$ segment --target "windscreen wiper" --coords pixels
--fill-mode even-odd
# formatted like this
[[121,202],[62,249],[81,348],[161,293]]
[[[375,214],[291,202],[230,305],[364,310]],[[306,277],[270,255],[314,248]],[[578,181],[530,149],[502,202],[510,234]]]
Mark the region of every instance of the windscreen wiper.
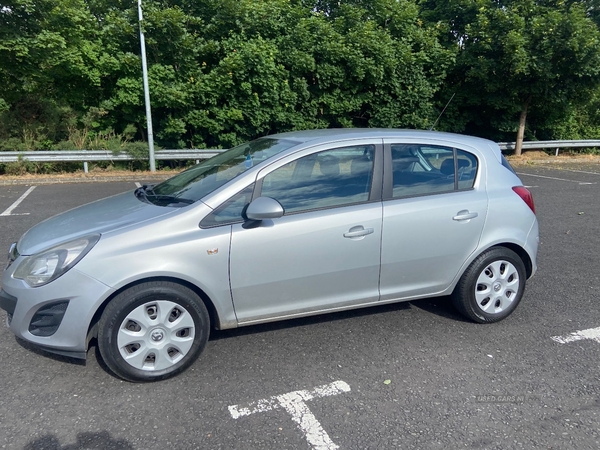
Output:
[[150,198],[154,199],[158,202],[163,203],[164,201],[165,205],[174,204],[192,204],[196,202],[190,199],[177,197],[168,195],[156,194],[153,191],[152,186],[144,185],[135,190],[134,192],[137,198],[138,198],[149,203],[156,204],[155,202],[150,200]]
[[196,201],[189,199],[185,198],[181,198],[173,196],[149,193],[145,193],[148,198],[152,198],[156,199],[160,201],[166,201],[172,203],[192,204]]

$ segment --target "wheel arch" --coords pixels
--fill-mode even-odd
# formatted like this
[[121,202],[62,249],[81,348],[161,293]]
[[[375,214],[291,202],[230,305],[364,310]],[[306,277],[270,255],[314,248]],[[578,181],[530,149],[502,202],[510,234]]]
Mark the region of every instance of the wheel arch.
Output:
[[517,244],[511,243],[500,243],[502,244],[497,244],[489,248],[502,247],[506,248],[517,254],[520,258],[525,266],[527,280],[531,277],[533,273],[533,264],[531,258],[528,253],[524,248]]
[[471,264],[483,253],[491,249],[500,247],[502,248],[506,248],[514,252],[521,260],[525,266],[526,274],[526,279],[528,279],[533,275],[534,269],[532,258],[524,247],[514,242],[496,242],[491,245],[481,248],[476,252],[473,253],[463,266],[456,276],[451,285],[450,289],[445,291],[450,293],[454,291],[464,273],[465,273]]
[[103,313],[107,306],[117,295],[130,288],[148,282],[164,281],[171,282],[181,285],[191,290],[198,295],[204,304],[209,314],[211,326],[212,329],[219,329],[221,324],[219,315],[211,299],[204,291],[194,284],[178,278],[161,276],[140,279],[123,286],[114,292],[106,299],[102,303],[93,316],[88,329],[86,343],[86,348],[89,348],[90,342],[98,337],[98,324]]

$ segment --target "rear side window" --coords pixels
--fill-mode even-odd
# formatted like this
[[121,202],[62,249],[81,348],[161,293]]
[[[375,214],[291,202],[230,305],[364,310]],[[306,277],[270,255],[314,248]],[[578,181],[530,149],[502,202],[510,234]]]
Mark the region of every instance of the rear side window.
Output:
[[393,180],[393,197],[397,198],[449,192],[460,190],[471,189],[474,184],[478,168],[478,160],[474,155],[462,150],[449,147],[411,144],[394,144],[390,146],[391,153]]

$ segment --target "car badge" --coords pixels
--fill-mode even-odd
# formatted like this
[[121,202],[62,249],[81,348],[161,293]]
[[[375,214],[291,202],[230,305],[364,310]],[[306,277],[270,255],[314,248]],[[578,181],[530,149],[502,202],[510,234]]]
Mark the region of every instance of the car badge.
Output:
[[218,254],[218,248],[214,248],[212,249],[208,249],[207,252],[208,255],[213,255]]

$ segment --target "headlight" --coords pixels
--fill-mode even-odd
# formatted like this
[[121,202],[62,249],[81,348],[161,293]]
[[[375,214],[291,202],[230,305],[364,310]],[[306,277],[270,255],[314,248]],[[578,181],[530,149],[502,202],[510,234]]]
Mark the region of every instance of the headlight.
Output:
[[25,258],[14,272],[13,277],[24,280],[30,287],[38,287],[47,284],[59,277],[70,269],[90,251],[100,238],[100,235],[91,235],[58,245],[38,254],[29,256]]

